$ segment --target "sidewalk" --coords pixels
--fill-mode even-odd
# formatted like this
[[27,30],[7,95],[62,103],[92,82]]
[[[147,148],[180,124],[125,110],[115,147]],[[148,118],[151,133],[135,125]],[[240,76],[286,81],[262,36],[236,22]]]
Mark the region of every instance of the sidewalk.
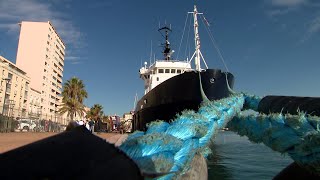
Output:
[[[25,145],[54,135],[56,135],[59,133],[53,133],[43,132],[39,133],[31,132],[14,132],[10,133],[0,133],[0,153],[4,153],[5,152]],[[117,146],[123,139],[122,136],[118,136],[121,134],[117,133],[96,133],[94,134],[108,141],[108,142],[113,144],[116,143]]]

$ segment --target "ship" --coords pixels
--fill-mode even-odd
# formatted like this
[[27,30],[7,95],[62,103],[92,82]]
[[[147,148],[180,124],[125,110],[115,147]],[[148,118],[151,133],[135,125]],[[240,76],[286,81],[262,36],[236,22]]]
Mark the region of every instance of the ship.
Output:
[[[193,14],[194,29],[195,51],[190,59],[182,60],[173,59],[172,57],[173,51],[170,46],[169,37],[169,33],[172,31],[170,27],[166,26],[159,28],[159,32],[164,32],[163,36],[165,40],[163,52],[164,58],[161,60],[157,60],[149,66],[146,61],[139,71],[140,77],[144,82],[144,95],[137,103],[135,109],[132,124],[133,131],[137,130],[146,131],[147,125],[149,123],[156,120],[162,120],[168,122],[176,117],[177,114],[186,109],[197,111],[202,101],[207,100],[218,100],[229,96],[232,92],[234,81],[234,77],[232,73],[224,71],[220,69],[212,69],[208,68],[200,49],[200,42],[198,18],[199,13],[195,4],[193,11],[188,13]],[[206,68],[201,68],[201,61],[206,65]],[[192,68],[192,61],[194,61],[194,65]]]

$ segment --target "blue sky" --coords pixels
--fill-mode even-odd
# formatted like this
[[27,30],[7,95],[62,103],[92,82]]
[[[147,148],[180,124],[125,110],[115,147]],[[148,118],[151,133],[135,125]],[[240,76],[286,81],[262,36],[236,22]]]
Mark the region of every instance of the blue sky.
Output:
[[[116,114],[120,115],[131,110],[133,106],[135,93],[140,97],[143,95],[143,83],[139,78],[138,71],[142,62],[149,61],[152,40],[153,51],[158,59],[162,58],[159,45],[162,39],[157,30],[160,23],[166,22],[172,26],[171,43],[172,47],[176,52],[173,57],[178,56],[178,51],[188,11],[192,11],[195,0],[163,0],[159,1],[135,0],[94,0],[90,1],[80,0],[0,0],[0,54],[15,63],[19,31],[17,23],[23,20],[36,21],[51,21],[67,45],[64,73],[64,81],[74,76],[78,77],[84,81],[90,97],[84,102],[88,107],[96,103],[103,105],[106,114]],[[320,90],[320,70],[320,35],[320,3],[315,0],[204,0],[196,1],[199,12],[203,12],[210,24],[210,28],[223,55],[229,70],[235,75],[235,90],[247,92],[261,96],[272,95],[320,96]],[[200,33],[202,51],[210,68],[218,68],[225,69],[205,30],[201,28]],[[186,34],[179,52],[179,59],[185,58],[186,47],[193,47],[193,43],[186,45]],[[200,28],[204,27],[204,23],[200,23]]]

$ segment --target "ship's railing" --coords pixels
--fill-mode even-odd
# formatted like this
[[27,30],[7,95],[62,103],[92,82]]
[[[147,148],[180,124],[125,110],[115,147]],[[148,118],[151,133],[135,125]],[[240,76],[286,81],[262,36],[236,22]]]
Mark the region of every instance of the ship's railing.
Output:
[[153,66],[158,62],[178,62],[190,64],[187,60],[182,60],[184,61],[178,60],[158,60],[154,61],[154,62],[150,64],[149,68]]

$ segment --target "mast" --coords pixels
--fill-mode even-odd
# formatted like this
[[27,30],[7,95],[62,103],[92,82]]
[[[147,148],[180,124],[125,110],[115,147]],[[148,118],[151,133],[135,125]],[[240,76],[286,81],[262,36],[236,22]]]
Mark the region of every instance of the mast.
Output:
[[198,30],[199,24],[198,25],[197,15],[200,14],[204,14],[202,13],[198,13],[196,5],[194,5],[194,10],[193,12],[189,12],[187,13],[192,13],[194,18],[194,27],[195,43],[195,54],[194,52],[195,57],[193,58],[195,58],[195,62],[196,70],[199,71],[201,70],[200,63],[201,54],[200,47],[200,38]]
[[165,39],[164,49],[163,53],[165,60],[169,61],[172,53],[170,46],[170,43],[168,39],[169,31],[171,32],[172,31],[171,28],[170,28],[166,26],[161,28],[158,30],[162,35],[161,31],[164,30],[165,32],[165,37],[164,35]]

